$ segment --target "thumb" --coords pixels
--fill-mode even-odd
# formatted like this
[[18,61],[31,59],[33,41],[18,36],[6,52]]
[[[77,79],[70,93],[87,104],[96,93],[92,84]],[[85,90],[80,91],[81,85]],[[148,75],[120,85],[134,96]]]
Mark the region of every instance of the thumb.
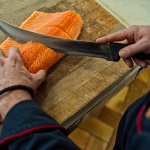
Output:
[[139,40],[139,41],[124,48],[119,51],[119,56],[123,58],[127,58],[131,57],[136,54],[138,53],[147,51],[149,49],[150,45],[146,40],[143,39]]
[[35,74],[34,75],[34,79],[37,85],[37,87],[43,82],[46,76],[46,71],[44,70],[40,70]]
[[0,114],[0,125],[3,121],[3,119],[1,113]]

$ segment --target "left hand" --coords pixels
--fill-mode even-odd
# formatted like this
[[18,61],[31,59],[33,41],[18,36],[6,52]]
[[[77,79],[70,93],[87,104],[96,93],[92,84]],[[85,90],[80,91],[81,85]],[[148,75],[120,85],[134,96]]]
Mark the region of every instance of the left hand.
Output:
[[[9,49],[8,55],[7,59],[4,55],[1,49],[0,50],[0,90],[13,85],[24,85],[30,87],[35,91],[36,91],[40,84],[44,81],[46,73],[46,71],[42,70],[39,71],[35,74],[29,73],[27,69],[24,67],[20,54],[19,49],[15,47],[13,47]],[[2,121],[4,119],[8,111],[16,104],[24,100],[31,99],[31,97],[28,92],[27,92],[23,90],[13,90],[15,91],[10,91],[5,93],[2,95],[0,95],[0,114],[1,112],[0,119]]]

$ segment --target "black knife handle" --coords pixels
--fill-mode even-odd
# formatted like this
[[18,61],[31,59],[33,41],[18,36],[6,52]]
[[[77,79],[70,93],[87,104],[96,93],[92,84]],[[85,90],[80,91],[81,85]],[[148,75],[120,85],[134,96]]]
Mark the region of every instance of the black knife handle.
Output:
[[[112,54],[112,58],[113,56],[114,61],[119,61],[120,58],[118,54],[121,49],[129,45],[129,44],[114,43],[110,43],[110,47]],[[136,58],[142,60],[150,60],[150,54],[147,54],[142,52],[137,54],[136,53],[133,57],[132,55],[132,58]]]

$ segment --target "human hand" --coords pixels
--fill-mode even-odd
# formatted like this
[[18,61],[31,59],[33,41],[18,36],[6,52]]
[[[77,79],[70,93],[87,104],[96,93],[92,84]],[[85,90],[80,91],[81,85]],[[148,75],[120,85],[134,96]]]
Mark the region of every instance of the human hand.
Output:
[[119,56],[123,58],[124,61],[127,65],[128,66],[132,68],[134,64],[133,61],[138,65],[144,68],[146,68],[149,64],[150,66],[150,57],[149,60],[141,60],[133,58],[131,57],[134,55],[141,52],[148,54],[150,54],[150,26],[132,26],[128,28],[117,32],[97,39],[96,42],[101,43],[110,43],[110,42],[126,40],[128,44],[132,44],[124,48],[119,51]]
[[[9,49],[8,55],[7,59],[4,55],[1,49],[0,50],[0,90],[13,85],[24,85],[30,87],[35,91],[37,91],[36,90],[42,82],[44,80],[46,73],[44,70],[41,70],[35,74],[29,73],[27,69],[24,67],[20,54],[19,49],[15,47],[13,47]],[[0,120],[2,119],[3,120],[6,114],[13,106],[19,102],[27,99],[31,99],[31,96],[26,91],[20,90],[15,90],[2,94],[4,95],[0,95],[0,112],[2,117]]]

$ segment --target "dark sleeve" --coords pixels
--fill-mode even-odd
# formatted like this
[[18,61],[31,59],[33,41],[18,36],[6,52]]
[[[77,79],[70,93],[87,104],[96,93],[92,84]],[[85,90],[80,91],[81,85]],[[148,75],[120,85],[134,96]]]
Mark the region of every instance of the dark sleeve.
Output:
[[150,109],[150,92],[148,92],[148,93],[139,99],[130,106],[125,113],[122,118],[119,125],[116,140],[115,145],[113,150],[150,150],[150,118],[146,118],[145,116],[146,110],[147,112],[149,107]]
[[57,122],[40,108],[37,105],[34,101],[30,100],[26,100],[26,101],[21,102],[14,106],[7,114],[3,123],[2,131],[0,137],[0,150],[79,150],[79,148],[69,139],[68,138],[66,134],[66,130]]

